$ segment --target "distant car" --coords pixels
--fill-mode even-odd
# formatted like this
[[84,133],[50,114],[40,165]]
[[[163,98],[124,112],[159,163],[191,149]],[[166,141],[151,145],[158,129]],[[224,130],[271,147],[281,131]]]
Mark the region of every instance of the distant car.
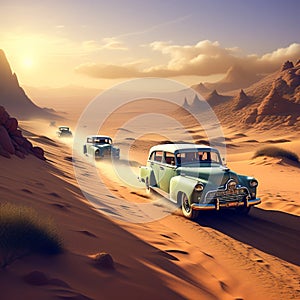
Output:
[[181,205],[182,211],[184,216],[190,219],[196,219],[200,210],[216,210],[234,208],[238,213],[247,214],[252,206],[261,203],[260,199],[256,197],[256,193],[258,182],[255,178],[243,175],[239,175],[223,165],[220,155],[217,149],[204,145],[182,144],[163,144],[155,146],[150,149],[147,165],[140,167],[140,181],[145,183],[147,189],[153,189],[177,204]]
[[119,148],[114,146],[111,137],[102,135],[92,135],[87,137],[86,142],[83,147],[83,153],[88,156],[90,156],[96,159],[109,158],[109,157],[117,159],[121,158],[120,157],[120,150]]
[[72,133],[69,127],[65,126],[61,126],[58,128],[57,135],[59,137],[72,137]]

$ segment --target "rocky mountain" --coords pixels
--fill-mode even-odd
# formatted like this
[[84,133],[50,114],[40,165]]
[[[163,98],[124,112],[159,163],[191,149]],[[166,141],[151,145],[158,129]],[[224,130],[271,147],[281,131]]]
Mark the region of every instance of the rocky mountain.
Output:
[[259,105],[257,109],[257,121],[262,120],[268,116],[273,116],[284,117],[288,120],[290,125],[300,120],[300,63],[294,66],[292,62],[288,61],[283,64],[281,69],[274,80],[273,80],[271,88],[268,94]]
[[191,88],[193,89],[197,92],[202,95],[206,95],[212,92],[211,91],[211,90],[206,87],[203,83],[198,83],[200,84],[192,85]]
[[249,105],[251,102],[251,100],[249,96],[245,93],[243,89],[241,89],[239,93],[234,99],[234,107],[237,111],[238,110]]
[[[300,126],[300,59],[295,65],[290,61],[285,62],[279,70],[261,79],[245,89],[241,89],[225,94],[221,94],[215,90],[205,96],[206,101],[208,102],[222,123],[231,126],[251,126],[265,128],[265,129],[276,128],[276,126]],[[194,102],[189,106],[196,108],[200,105],[195,96]],[[193,108],[193,112],[200,111]],[[199,86],[203,89],[203,84]],[[186,100],[185,105],[189,105]]]
[[[287,125],[290,126],[298,126],[300,123],[300,65],[299,60],[295,65],[291,62],[287,60],[278,71],[262,79],[245,90],[241,90],[230,102],[219,107],[216,111],[217,115],[222,119],[223,112],[227,110],[227,119],[224,119],[225,122],[232,122],[267,128],[273,128],[277,126]],[[232,111],[229,115],[228,111]]]
[[190,106],[188,102],[186,97],[185,96],[184,102],[182,107],[187,110],[191,109],[190,108]]
[[19,84],[16,74],[12,72],[8,61],[3,50],[0,49],[0,105],[4,107],[10,114],[19,118],[20,119],[36,118],[57,119],[59,118],[52,110],[46,109],[41,108],[32,102]]
[[191,109],[194,111],[198,111],[202,109],[203,105],[202,105],[200,100],[198,96],[196,95],[198,94],[196,94],[193,100],[191,105]]
[[217,90],[214,90],[205,98],[208,103],[211,105],[209,106],[215,106],[224,103],[232,98],[229,96],[225,96],[218,93]]

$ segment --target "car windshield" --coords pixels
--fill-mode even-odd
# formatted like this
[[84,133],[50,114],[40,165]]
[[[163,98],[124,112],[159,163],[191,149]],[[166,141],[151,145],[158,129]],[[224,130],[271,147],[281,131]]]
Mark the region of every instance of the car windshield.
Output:
[[99,137],[94,137],[93,139],[93,143],[98,144],[111,144],[112,142],[113,141],[109,138]]
[[219,153],[217,151],[207,150],[188,151],[186,150],[187,151],[182,151],[176,154],[177,165],[180,166],[189,166],[193,167],[206,166],[217,166],[222,165],[222,164]]

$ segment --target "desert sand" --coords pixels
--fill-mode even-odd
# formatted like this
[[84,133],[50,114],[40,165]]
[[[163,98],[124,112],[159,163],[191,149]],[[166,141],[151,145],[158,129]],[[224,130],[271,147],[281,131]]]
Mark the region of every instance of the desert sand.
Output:
[[[263,157],[252,159],[253,154],[258,145],[274,144],[279,138],[286,141],[278,145],[300,153],[300,137],[298,131],[260,132],[254,129],[246,132],[223,128],[228,141],[227,165],[235,171],[256,176],[259,181],[259,195],[262,199],[262,204],[252,210],[248,217],[238,217],[233,214],[202,213],[196,223],[183,218],[178,210],[162,219],[146,223],[126,223],[99,212],[82,195],[75,177],[72,162],[72,141],[55,138],[55,130],[48,123],[30,120],[19,123],[25,135],[34,145],[44,148],[47,162],[30,155],[23,159],[14,156],[10,159],[0,157],[2,170],[0,195],[1,200],[34,207],[40,215],[53,218],[64,241],[64,252],[58,256],[48,257],[30,255],[15,261],[5,269],[0,270],[1,299],[80,299],[181,299],[296,299],[300,297],[299,284],[300,277],[299,258],[299,225],[300,205],[298,184],[300,177],[299,166],[279,159]],[[154,194],[148,194],[142,189],[133,188],[122,183],[107,163],[99,163],[98,167],[100,176],[113,195],[126,202],[141,202],[154,201],[158,196]],[[119,141],[121,149],[129,148],[134,170],[146,162],[148,147],[163,140],[163,136],[153,134],[142,136],[133,143],[125,139]],[[114,269],[103,269],[96,266],[90,256],[103,251],[109,253],[113,258],[115,265]],[[116,129],[122,121],[122,111],[110,123],[109,128]],[[88,175],[90,162],[84,156],[80,162],[83,171]],[[202,136],[203,132],[197,127],[188,129],[194,134]],[[118,130],[111,130],[111,135]]]

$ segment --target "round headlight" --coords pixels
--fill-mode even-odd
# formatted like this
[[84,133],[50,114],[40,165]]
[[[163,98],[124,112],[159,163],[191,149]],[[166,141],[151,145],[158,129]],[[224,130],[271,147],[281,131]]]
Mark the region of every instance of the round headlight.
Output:
[[196,187],[195,185],[194,189],[196,192],[200,192],[203,191],[204,188],[202,184],[196,184]]
[[258,184],[257,180],[251,180],[250,182],[250,186],[253,187],[257,187],[258,185]]
[[228,183],[228,189],[235,189],[237,185],[236,181],[232,180],[231,179]]

